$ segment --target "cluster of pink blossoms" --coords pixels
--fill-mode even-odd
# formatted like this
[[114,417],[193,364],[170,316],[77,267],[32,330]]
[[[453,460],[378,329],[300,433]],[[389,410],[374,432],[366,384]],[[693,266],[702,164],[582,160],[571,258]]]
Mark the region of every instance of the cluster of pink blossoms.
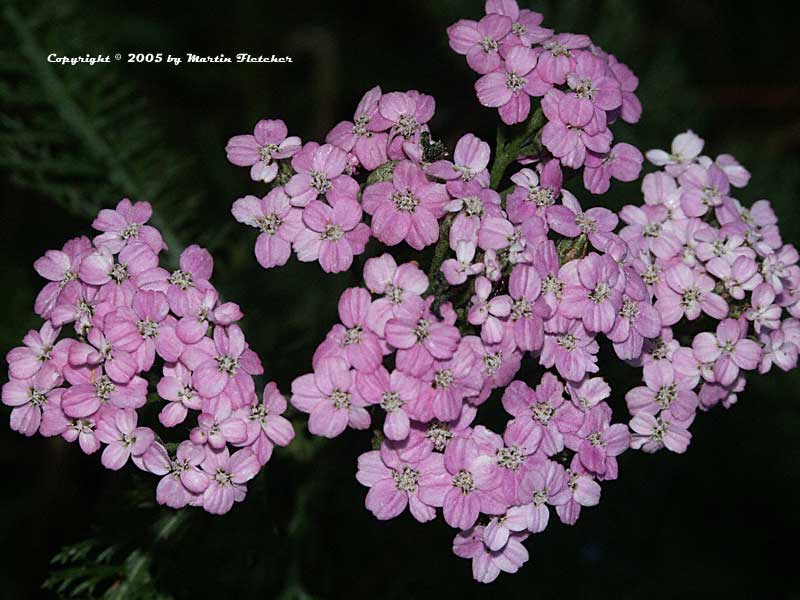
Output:
[[[11,407],[10,428],[26,435],[60,436],[70,442],[76,441],[87,455],[102,449],[101,462],[107,469],[120,470],[130,459],[138,468],[162,477],[156,491],[157,502],[173,507],[201,506],[210,513],[223,514],[246,495],[246,485],[270,458],[274,444],[287,445],[295,435],[290,422],[281,416],[287,405],[274,383],[266,385],[262,403],[257,398],[253,376],[264,373],[260,359],[248,346],[237,323],[243,316],[236,303],[223,303],[211,282],[213,259],[207,250],[193,244],[181,254],[179,268],[170,272],[159,266],[159,253],[166,248],[159,231],[147,223],[152,215],[149,203],[121,200],[114,210],[102,209],[92,224],[101,233],[91,240],[85,236],[68,241],[61,250],[50,250],[33,265],[48,282],[36,298],[35,312],[45,321],[40,330],[27,333],[22,345],[7,354],[10,381],[2,387],[2,402]],[[198,413],[195,427],[184,429],[189,437],[179,444],[163,442],[153,429],[140,423],[147,405],[160,400],[165,402],[157,418],[166,429],[182,426],[191,410]],[[148,398],[148,378],[158,393]]]
[[[628,449],[686,451],[696,411],[731,405],[744,387],[746,371],[795,368],[800,344],[800,268],[795,247],[782,244],[773,211],[764,199],[747,209],[729,194],[747,183],[750,174],[731,156],[701,157],[703,142],[690,132],[677,136],[670,152],[652,151],[646,156],[663,170],[643,177],[643,203],[615,213],[601,206],[588,207],[564,186],[564,168],[583,171],[583,185],[592,193],[605,193],[611,179],[637,180],[645,156],[624,142],[613,147],[609,125],[618,117],[634,123],[640,115],[635,76],[615,58],[600,51],[586,36],[561,34],[540,27],[542,15],[519,9],[513,0],[488,0],[482,21],[459,21],[448,30],[451,44],[482,77],[475,86],[482,104],[498,107],[504,124],[525,123],[493,152],[488,143],[469,133],[458,139],[450,159],[443,144],[432,141],[428,125],[434,111],[434,99],[417,92],[383,94],[378,86],[364,94],[352,121],[339,123],[322,144],[291,142],[293,157],[276,166],[267,196],[238,199],[232,208],[235,219],[260,229],[255,255],[265,268],[285,263],[293,247],[300,260],[317,260],[328,273],[348,270],[371,236],[389,248],[404,242],[416,251],[437,244],[427,274],[416,261],[399,264],[390,253],[376,253],[363,266],[363,286],[347,289],[339,299],[339,319],[313,355],[311,372],[294,379],[290,402],[307,416],[310,433],[330,438],[350,429],[373,430],[373,449],[359,457],[356,479],[368,488],[365,505],[379,520],[395,518],[407,509],[421,523],[441,517],[456,530],[453,553],[471,560],[474,578],[490,583],[502,572],[515,573],[529,558],[523,541],[546,528],[553,512],[562,523],[575,524],[582,509],[599,503],[602,483],[618,478],[617,457]],[[282,121],[261,121],[249,141],[248,160],[236,162],[243,135],[228,142],[230,160],[260,172],[275,164],[276,154],[257,138],[267,124],[281,132],[269,143],[282,145],[288,131]],[[641,385],[616,395],[627,406],[617,406],[597,360],[602,348],[641,372]],[[479,408],[500,403],[506,415],[502,431],[491,431],[478,418]],[[530,114],[531,97],[540,98],[541,112]],[[503,184],[508,163],[521,165]]]
[[481,76],[474,85],[481,105],[498,109],[501,120],[508,125],[525,122],[531,112],[531,98],[539,99],[546,124],[541,131],[541,143],[549,154],[562,165],[574,169],[584,167],[583,178],[586,189],[596,194],[606,193],[612,177],[621,181],[633,181],[638,177],[643,161],[642,153],[631,144],[621,143],[612,146],[613,135],[609,127],[619,118],[629,123],[637,123],[643,110],[635,93],[639,80],[628,67],[595,45],[587,35],[566,33],[557,34],[551,29],[542,27],[543,16],[539,13],[519,8],[515,0],[485,0],[486,16],[478,21],[461,20],[447,28],[451,49],[466,56],[467,64]]

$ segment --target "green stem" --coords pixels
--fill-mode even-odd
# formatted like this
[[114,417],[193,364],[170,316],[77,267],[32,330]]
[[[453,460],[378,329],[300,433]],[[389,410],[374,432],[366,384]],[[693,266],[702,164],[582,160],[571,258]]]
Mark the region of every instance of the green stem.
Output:
[[434,282],[439,280],[440,274],[440,269],[449,252],[449,231],[454,217],[452,212],[443,218],[440,223],[440,227],[439,238],[435,247],[433,256],[428,271],[429,287],[427,293],[433,293],[435,287]]
[[[34,36],[28,25],[19,13],[11,6],[7,6],[3,14],[18,38],[20,51],[30,64],[32,71],[38,79],[44,91],[44,95],[64,122],[71,128],[76,137],[82,141],[96,160],[106,167],[110,180],[124,192],[138,198],[142,196],[142,188],[116,156],[107,140],[101,136],[87,116],[45,59],[47,53],[37,44]],[[168,247],[167,261],[170,266],[177,266],[177,259],[183,246],[167,222],[155,211],[150,222],[160,230]]]

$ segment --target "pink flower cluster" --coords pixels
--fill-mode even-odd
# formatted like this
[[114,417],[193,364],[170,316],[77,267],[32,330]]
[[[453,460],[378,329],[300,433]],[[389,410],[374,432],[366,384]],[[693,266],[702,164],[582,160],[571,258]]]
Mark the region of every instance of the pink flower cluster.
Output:
[[[281,416],[287,405],[274,384],[267,384],[262,403],[257,398],[253,376],[264,373],[260,358],[250,349],[237,323],[243,316],[237,304],[220,302],[218,293],[210,282],[214,261],[207,251],[193,244],[181,253],[179,267],[171,272],[159,266],[159,253],[166,248],[159,231],[147,223],[152,215],[149,203],[121,200],[115,209],[102,209],[92,224],[100,233],[91,240],[85,236],[68,241],[61,250],[50,250],[33,265],[48,282],[36,298],[35,312],[45,321],[39,331],[29,331],[21,345],[7,353],[9,380],[2,388],[2,402],[11,407],[10,428],[26,435],[60,436],[70,442],[76,441],[87,455],[102,450],[101,463],[109,469],[118,470],[131,460],[137,467],[161,477],[156,494],[159,503],[175,508],[193,504],[218,515],[226,512],[246,495],[246,485],[270,458],[274,444],[285,445],[295,436],[291,423]],[[166,429],[183,425],[190,411],[197,411],[197,424],[180,444],[163,442],[153,429],[142,423],[147,404],[163,400],[158,419]],[[148,397],[148,378],[157,382],[155,394]]]
[[623,181],[633,181],[638,177],[643,161],[641,153],[632,145],[621,143],[612,146],[613,134],[609,128],[619,117],[630,124],[638,121],[643,110],[635,93],[639,80],[629,68],[596,46],[587,35],[566,33],[557,34],[551,29],[542,27],[543,15],[518,7],[516,0],[486,0],[484,17],[478,21],[461,20],[448,28],[449,43],[453,50],[465,56],[469,67],[482,76],[474,83],[478,99],[482,105],[498,109],[501,120],[508,126],[526,121],[531,111],[531,98],[539,98],[546,123],[541,133],[541,145],[564,166],[576,169],[584,167],[584,186],[594,194],[607,192],[611,177]]
[[[318,261],[325,272],[336,273],[350,269],[354,256],[362,254],[371,235],[391,246],[404,240],[418,250],[435,242],[438,236],[437,220],[449,198],[443,185],[430,182],[422,170],[427,164],[424,142],[430,139],[427,123],[434,115],[435,103],[432,97],[415,91],[383,93],[378,86],[367,92],[358,105],[352,121],[341,122],[328,133],[325,145],[310,141],[301,146],[298,137],[287,138],[287,129],[282,121],[262,120],[257,125],[253,136],[233,136],[227,146],[229,160],[238,166],[249,166],[260,174],[269,171],[270,177],[252,177],[272,184],[272,189],[262,199],[249,194],[233,203],[232,212],[237,221],[260,230],[255,249],[257,260],[266,269],[287,263],[293,249],[299,261],[308,262]],[[361,198],[361,186],[354,178],[360,169],[372,171],[383,165],[398,163],[395,182],[373,185],[369,195]],[[284,177],[277,179],[278,167],[276,159],[289,159]],[[363,222],[364,212],[371,216],[371,225]]]

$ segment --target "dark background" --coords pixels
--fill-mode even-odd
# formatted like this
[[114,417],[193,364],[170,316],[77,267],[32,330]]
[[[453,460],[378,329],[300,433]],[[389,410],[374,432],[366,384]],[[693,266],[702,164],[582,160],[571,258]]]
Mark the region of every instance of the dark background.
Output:
[[[532,558],[518,575],[503,575],[489,588],[471,582],[470,563],[451,554],[452,532],[441,520],[420,526],[407,513],[390,522],[378,522],[362,506],[366,491],[354,479],[356,457],[369,446],[369,433],[350,432],[327,444],[302,436],[290,449],[279,451],[250,488],[247,500],[222,518],[187,509],[177,521],[153,504],[156,479],[130,467],[114,474],[60,439],[24,438],[0,426],[0,537],[5,549],[0,575],[0,598],[53,597],[58,586],[79,596],[139,597],[304,598],[530,597],[597,598],[800,598],[796,585],[799,484],[797,374],[774,373],[753,379],[733,410],[716,409],[697,419],[688,455],[626,453],[621,460],[621,479],[604,485],[601,505],[585,511],[575,528],[555,523],[527,543]],[[476,76],[448,46],[445,28],[459,18],[480,18],[482,2],[440,1],[369,2],[151,3],[111,3],[89,0],[71,12],[61,3],[0,3],[0,136],[0,292],[0,351],[5,352],[40,323],[31,310],[42,281],[33,270],[33,260],[73,236],[90,233],[88,215],[128,194],[152,202],[185,244],[197,241],[211,246],[216,262],[214,281],[226,297],[242,304],[247,337],[285,393],[292,379],[309,368],[312,351],[335,319],[337,293],[358,280],[358,272],[325,277],[316,263],[263,271],[251,256],[255,233],[234,223],[228,209],[235,198],[261,189],[225,160],[224,145],[231,135],[248,132],[259,118],[282,118],[302,140],[319,139],[340,120],[349,119],[363,92],[377,83],[386,91],[416,89],[435,95],[434,136],[452,144],[467,130],[493,141],[496,113],[478,106],[472,86]],[[793,58],[800,21],[777,2],[704,1],[556,0],[520,3],[545,14],[545,26],[588,34],[638,73],[644,114],[639,125],[615,125],[615,138],[646,148],[667,148],[673,135],[690,127],[706,139],[708,154],[733,153],[754,173],[750,186],[737,195],[746,203],[769,197],[779,216],[785,242],[800,242],[797,190],[800,181],[800,87]],[[61,54],[150,52],[291,55],[293,64],[155,65],[41,66],[50,51]],[[638,185],[615,183],[605,204],[639,203]],[[65,545],[64,565],[48,562]],[[120,95],[106,119],[104,102]]]

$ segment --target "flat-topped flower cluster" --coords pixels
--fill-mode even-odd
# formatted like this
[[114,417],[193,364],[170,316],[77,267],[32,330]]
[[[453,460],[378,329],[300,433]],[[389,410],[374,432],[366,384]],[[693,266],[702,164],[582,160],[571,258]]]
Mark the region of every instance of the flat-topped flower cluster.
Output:
[[[488,583],[502,571],[515,572],[529,557],[523,540],[546,529],[552,510],[563,523],[574,524],[583,508],[599,503],[602,483],[618,477],[617,457],[628,449],[686,451],[696,411],[736,402],[748,371],[795,368],[800,344],[798,252],[782,243],[770,202],[761,200],[748,209],[731,195],[747,184],[750,175],[731,155],[703,156],[703,141],[690,131],[677,136],[670,151],[650,151],[647,156],[660,169],[642,180],[643,202],[614,211],[582,201],[563,185],[571,171],[582,170],[584,187],[593,194],[607,191],[611,179],[637,180],[645,157],[629,143],[612,144],[611,126],[618,118],[635,123],[641,114],[635,74],[584,35],[558,34],[541,26],[542,15],[519,8],[513,0],[488,0],[481,21],[461,20],[448,29],[450,44],[482,76],[475,85],[480,103],[498,109],[503,124],[520,126],[503,131],[493,155],[489,144],[468,132],[456,142],[452,156],[429,133],[435,100],[417,91],[384,93],[377,86],[365,93],[352,119],[334,126],[323,145],[290,137],[283,121],[259,121],[253,135],[232,137],[227,149],[231,162],[250,167],[252,178],[270,184],[267,196],[237,199],[232,210],[237,220],[260,229],[255,256],[265,268],[285,263],[293,250],[301,261],[318,260],[327,273],[348,270],[372,236],[387,249],[404,242],[418,252],[436,243],[429,270],[419,268],[426,258],[400,264],[391,253],[379,250],[363,263],[363,286],[347,289],[339,298],[339,318],[312,357],[311,371],[292,382],[291,405],[308,415],[309,432],[326,437],[373,428],[373,449],[360,456],[356,478],[369,489],[365,506],[379,519],[395,518],[407,508],[418,522],[434,520],[439,512],[457,530],[452,551],[472,561],[474,578]],[[639,384],[617,392],[618,404],[597,359],[602,351],[639,370]],[[479,416],[499,403],[505,409],[505,427],[496,433]],[[507,177],[506,168],[515,162],[521,166]]]
[[[49,250],[34,264],[36,271],[48,281],[35,300],[35,312],[45,321],[40,329],[28,332],[21,346],[7,353],[10,381],[2,387],[2,402],[11,407],[11,428],[25,435],[60,436],[91,455],[102,448],[101,463],[109,469],[118,470],[131,460],[137,467],[161,477],[156,496],[159,503],[178,508],[188,505],[201,506],[210,513],[225,513],[246,495],[246,484],[270,458],[274,444],[286,445],[295,435],[290,422],[281,416],[287,404],[273,383],[266,386],[262,403],[257,398],[253,376],[264,373],[260,359],[248,345],[237,322],[244,316],[236,303],[222,302],[210,281],[214,262],[207,250],[194,245],[183,250],[178,268],[170,272],[159,266],[159,255],[166,247],[158,230],[148,224],[152,211],[149,203],[123,200],[113,209],[101,210],[92,226],[102,232],[91,240],[85,236],[69,240],[61,250]],[[166,428],[184,428],[189,438],[179,443],[165,443],[152,428],[142,425],[142,414],[155,417],[154,403],[163,404],[156,418]],[[191,429],[183,425],[191,411],[196,414],[196,425]],[[148,396],[148,378],[158,394]]]

